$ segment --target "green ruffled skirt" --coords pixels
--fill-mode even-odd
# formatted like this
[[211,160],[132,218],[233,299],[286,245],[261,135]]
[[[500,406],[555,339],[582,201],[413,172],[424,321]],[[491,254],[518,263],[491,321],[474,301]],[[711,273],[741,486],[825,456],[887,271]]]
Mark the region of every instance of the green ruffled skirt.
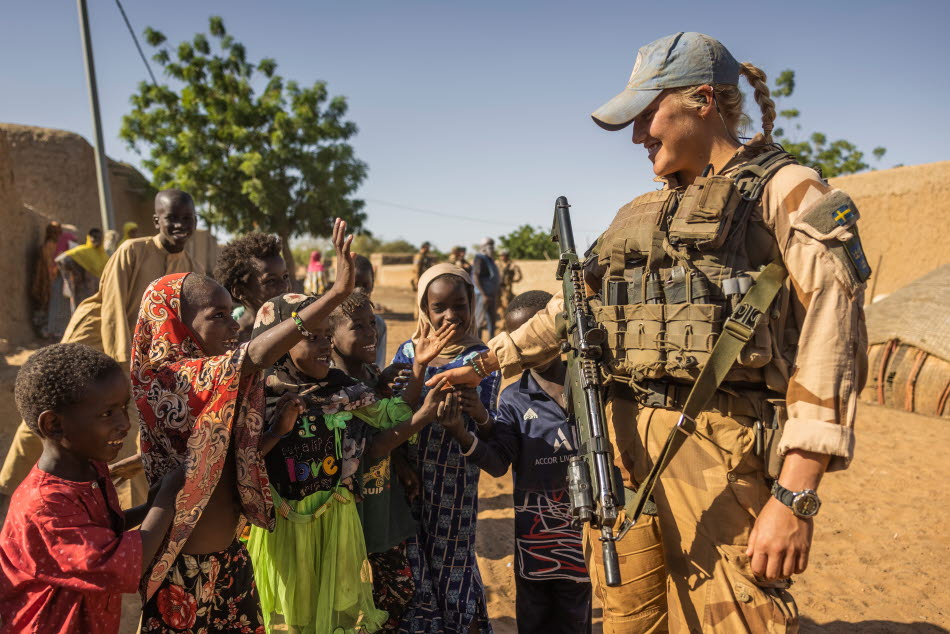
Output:
[[366,552],[362,528],[351,491],[342,486],[330,491],[319,491],[301,500],[284,500],[272,489],[276,513],[276,527],[272,533],[258,527],[252,527],[247,547],[251,557],[267,631],[296,634],[346,634],[378,631],[386,621],[388,614],[374,606],[372,575]]

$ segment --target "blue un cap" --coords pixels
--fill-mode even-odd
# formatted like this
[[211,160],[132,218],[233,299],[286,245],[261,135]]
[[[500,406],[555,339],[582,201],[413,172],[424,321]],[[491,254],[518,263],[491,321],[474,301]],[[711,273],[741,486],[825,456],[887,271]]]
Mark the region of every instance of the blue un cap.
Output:
[[694,32],[681,32],[657,40],[639,49],[631,76],[625,89],[597,110],[591,115],[595,122],[604,129],[614,131],[625,128],[665,89],[710,84],[739,84],[739,63],[719,41],[706,35]]

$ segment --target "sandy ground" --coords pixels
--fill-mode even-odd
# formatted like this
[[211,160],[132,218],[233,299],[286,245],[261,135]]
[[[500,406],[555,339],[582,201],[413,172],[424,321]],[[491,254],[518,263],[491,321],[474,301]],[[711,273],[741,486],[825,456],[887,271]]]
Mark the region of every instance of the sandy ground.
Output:
[[[945,483],[950,481],[950,438],[947,421],[862,404],[859,414],[856,459],[847,471],[829,474],[820,487],[824,504],[816,523],[816,533],[809,569],[792,587],[802,615],[802,631],[834,634],[950,632],[950,590],[941,573],[950,566],[950,498]],[[495,633],[514,634],[513,518],[510,475],[497,479],[484,474],[481,478],[477,552]],[[388,309],[384,316],[389,326],[388,346],[390,355],[410,335],[414,325],[411,315],[412,296],[408,289],[380,287],[373,298]],[[12,350],[0,358],[0,449],[4,454],[18,420],[12,394],[14,373],[31,351]],[[125,602],[123,632],[134,633],[135,601]],[[593,612],[599,625],[600,609],[596,604]]]

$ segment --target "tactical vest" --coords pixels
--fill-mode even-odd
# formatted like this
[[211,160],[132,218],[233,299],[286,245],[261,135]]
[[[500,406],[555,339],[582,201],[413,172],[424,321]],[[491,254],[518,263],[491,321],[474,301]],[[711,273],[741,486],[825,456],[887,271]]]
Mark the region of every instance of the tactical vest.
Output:
[[[631,382],[668,377],[693,381],[707,361],[725,321],[765,265],[780,256],[774,236],[762,222],[750,222],[767,182],[782,167],[797,162],[788,154],[774,145],[742,164],[730,168],[718,175],[699,177],[684,190],[665,189],[640,196],[620,210],[611,225],[598,241],[597,271],[603,271],[599,303],[591,302],[595,318],[607,330],[607,379]],[[773,358],[768,324],[760,324],[739,358],[739,366],[761,369]]]

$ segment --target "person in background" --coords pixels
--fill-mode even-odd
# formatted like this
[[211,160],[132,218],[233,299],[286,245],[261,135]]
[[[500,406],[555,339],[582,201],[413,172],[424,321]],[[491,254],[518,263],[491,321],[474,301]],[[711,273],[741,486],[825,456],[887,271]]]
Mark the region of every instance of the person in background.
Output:
[[[356,254],[355,258],[356,274],[355,288],[371,299],[375,284],[375,273],[371,261],[364,256]],[[378,368],[385,368],[387,364],[387,327],[384,319],[376,313],[376,305],[373,306],[375,328],[377,333],[375,362]]]
[[499,270],[494,260],[494,240],[487,236],[482,242],[479,253],[474,257],[471,274],[475,292],[475,322],[479,338],[481,338],[483,329],[487,329],[489,338],[494,337],[497,317],[497,304],[501,281]]
[[60,255],[73,248],[78,246],[76,235],[77,229],[74,225],[64,224],[54,252],[54,266],[56,271],[51,284],[46,331],[50,339],[57,341],[61,339],[68,325],[72,311],[66,291],[65,278],[55,261]]
[[257,313],[267,300],[290,290],[290,277],[282,252],[282,240],[275,235],[252,232],[233,240],[222,248],[217,258],[213,277],[231,293],[232,298],[240,304],[231,313],[240,326],[238,340],[240,344],[250,340]]
[[[466,459],[498,479],[512,466],[514,474],[516,616],[519,632],[542,632],[554,634],[591,633],[591,584],[584,557],[581,530],[573,528],[569,497],[566,485],[568,460],[576,454],[573,431],[567,419],[564,389],[566,364],[559,356],[547,363],[523,372],[519,381],[508,386],[501,393],[491,436],[484,440],[464,428],[460,420],[453,426],[442,422],[461,448]],[[542,291],[529,291],[514,298],[505,316],[505,331],[514,332],[548,304],[553,295]]]
[[41,338],[49,338],[48,323],[48,316],[52,283],[58,273],[58,268],[55,262],[57,245],[62,229],[61,223],[52,220],[45,229],[43,242],[39,246],[35,257],[31,280],[30,295],[32,306],[32,321],[34,328]]
[[43,632],[97,634],[119,634],[122,593],[136,593],[143,569],[150,563],[172,523],[176,495],[183,484],[183,469],[172,471],[156,485],[147,503],[123,512],[119,506],[115,489],[108,476],[107,462],[115,458],[131,426],[125,409],[130,395],[129,380],[118,363],[102,353],[80,344],[53,344],[34,353],[20,369],[15,384],[15,400],[22,417],[43,440],[43,455],[13,495],[10,513],[0,535],[0,624],[5,632]]
[[413,267],[412,276],[410,281],[413,291],[417,290],[419,281],[423,273],[434,264],[430,255],[431,244],[427,241],[421,244],[419,250],[413,257]]
[[71,313],[75,311],[79,304],[92,295],[98,290],[100,278],[109,256],[103,246],[103,235],[100,228],[91,228],[88,233],[85,244],[71,249],[59,255],[56,260],[64,278],[64,282],[69,294]]
[[139,236],[139,224],[133,221],[129,221],[123,224],[123,232],[121,240],[119,244],[128,240],[140,237]]
[[305,280],[305,293],[313,295],[322,295],[327,287],[327,277],[324,265],[322,261],[322,255],[320,251],[315,250],[311,252]]
[[[104,352],[126,368],[132,358],[131,334],[137,320],[144,292],[151,282],[167,273],[196,271],[203,272],[203,268],[187,254],[185,248],[195,229],[196,219],[194,205],[190,195],[179,190],[169,189],[156,194],[154,222],[158,232],[156,236],[131,239],[124,242],[106,264],[101,277],[99,290],[80,304],[70,320],[63,338],[63,343],[81,343]],[[42,452],[42,442],[22,421],[18,427],[0,473],[0,507],[34,465]],[[147,489],[138,459],[125,461],[136,453],[138,417],[132,417],[132,442],[127,442],[120,455],[124,460],[112,467],[113,477],[130,480],[117,485],[121,505],[125,508],[138,504],[145,499]]]
[[110,229],[105,232],[103,243],[103,247],[107,255],[110,256],[115,252],[121,240],[119,233],[114,230]]
[[466,249],[464,246],[455,246],[452,250],[449,263],[463,269],[467,273],[471,274],[472,265],[465,259]]
[[498,251],[500,264],[499,269],[501,281],[501,286],[499,296],[499,310],[502,315],[506,314],[510,303],[515,296],[513,288],[515,284],[519,283],[523,278],[522,272],[519,266],[510,257],[508,249],[503,248]]

